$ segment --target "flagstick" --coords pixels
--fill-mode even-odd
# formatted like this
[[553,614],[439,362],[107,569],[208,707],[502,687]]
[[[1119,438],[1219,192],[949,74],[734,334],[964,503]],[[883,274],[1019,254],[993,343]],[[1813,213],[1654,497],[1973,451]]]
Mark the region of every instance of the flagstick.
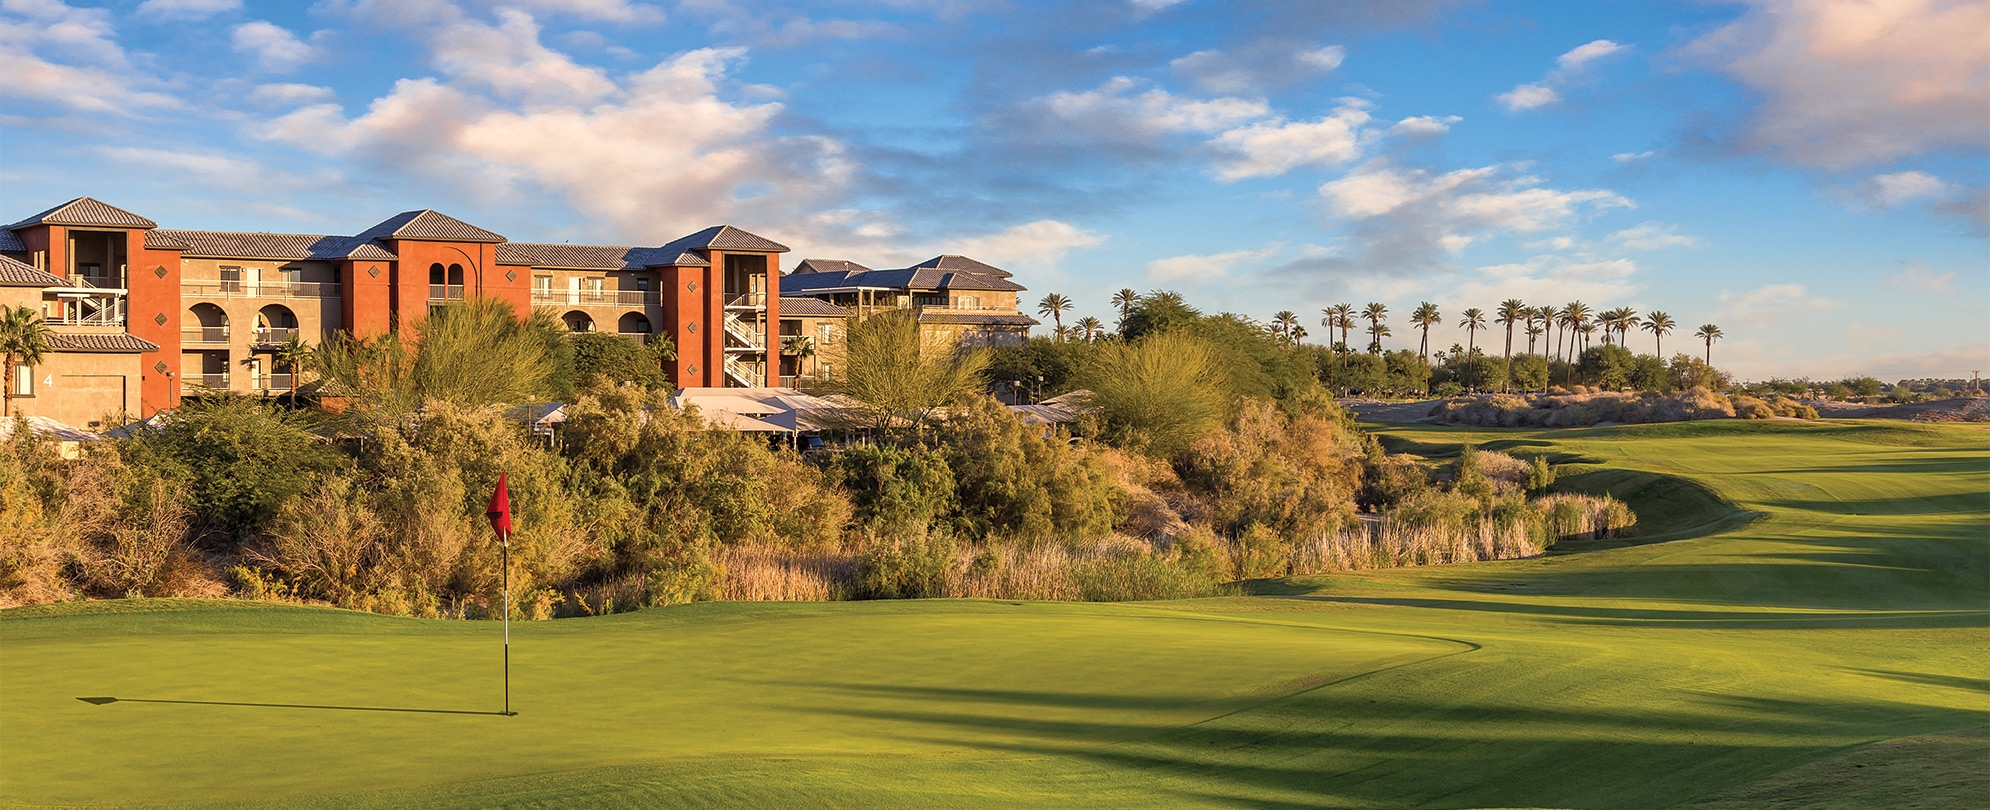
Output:
[[508,578],[509,569],[508,558],[508,531],[500,534],[501,541],[503,574],[503,606],[504,666],[504,714],[510,717],[509,702],[509,631],[508,627],[509,615]]

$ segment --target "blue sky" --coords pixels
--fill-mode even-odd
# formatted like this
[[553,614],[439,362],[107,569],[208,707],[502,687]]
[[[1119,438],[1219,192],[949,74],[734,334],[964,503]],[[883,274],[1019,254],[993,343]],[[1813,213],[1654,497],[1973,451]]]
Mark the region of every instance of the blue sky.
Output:
[[[399,210],[431,206],[520,240],[652,244],[722,221],[786,242],[802,257],[848,258],[882,269],[953,251],[1009,267],[1034,295],[1059,291],[1110,324],[1112,290],[1177,289],[1201,307],[1264,318],[1288,308],[1315,326],[1324,305],[1383,301],[1400,323],[1420,300],[1439,303],[1448,318],[1504,300],[1666,310],[1682,327],[1665,346],[1686,350],[1699,323],[1722,326],[1714,360],[1742,376],[1959,376],[1990,367],[1984,324],[1990,283],[1990,3],[1935,0],[1750,0],[1746,2],[1275,2],[1194,0],[1038,4],[957,0],[636,3],[632,0],[127,0],[107,3],[0,0],[0,199],[18,216],[84,194],[180,227],[350,234]],[[1448,325],[1431,336],[1440,347],[1465,337]]]

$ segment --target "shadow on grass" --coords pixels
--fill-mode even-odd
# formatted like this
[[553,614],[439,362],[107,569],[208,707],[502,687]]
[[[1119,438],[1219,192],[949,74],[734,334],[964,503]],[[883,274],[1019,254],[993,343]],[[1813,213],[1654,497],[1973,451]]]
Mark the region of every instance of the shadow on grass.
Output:
[[105,705],[113,703],[139,703],[297,709],[444,714],[494,716],[515,716],[517,712],[505,712],[408,708],[266,703],[159,699],[140,699],[109,697],[79,697],[77,700],[95,705]]

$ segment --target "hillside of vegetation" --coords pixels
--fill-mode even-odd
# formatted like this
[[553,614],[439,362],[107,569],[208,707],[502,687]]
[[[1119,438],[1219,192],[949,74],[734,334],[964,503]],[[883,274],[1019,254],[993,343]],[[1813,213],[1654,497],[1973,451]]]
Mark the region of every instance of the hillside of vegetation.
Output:
[[[501,303],[475,301],[441,310],[406,334],[332,342],[313,359],[316,406],[226,396],[197,401],[67,460],[25,429],[0,444],[0,606],[136,596],[236,597],[330,605],[404,616],[490,618],[501,609],[499,553],[482,513],[499,473],[508,474],[517,530],[512,542],[512,613],[539,620],[711,600],[828,600],[941,597],[1110,601],[1215,595],[1237,581],[1330,571],[1536,556],[1562,540],[1612,534],[1636,522],[1608,493],[1545,495],[1554,472],[1544,460],[1488,453],[1444,467],[1390,454],[1356,427],[1319,384],[1307,353],[1233,316],[1201,317],[1158,295],[1130,312],[1144,327],[1117,341],[1039,343],[998,351],[967,351],[923,337],[913,319],[889,313],[852,325],[833,353],[841,375],[820,389],[846,401],[847,441],[805,456],[755,435],[707,428],[695,411],[676,411],[660,376],[632,375],[668,348],[568,338],[543,313],[521,319]],[[1013,364],[1047,351],[1073,360],[1063,383],[1087,388],[1091,415],[1065,432],[1030,427],[984,392]],[[506,415],[522,402],[563,400],[566,420],[549,440]]]
[[269,602],[131,599],[1,610],[0,795],[10,807],[979,807],[1576,807],[1580,808],[1974,806],[1985,793],[1990,717],[1990,546],[1990,437],[1968,426],[1727,420],[1578,431],[1396,427],[1381,434],[1392,455],[1442,471],[1468,456],[1539,454],[1559,464],[1553,490],[1623,492],[1640,514],[1635,545],[1613,538],[1567,542],[1583,551],[1521,560],[1362,570],[1252,582],[1249,595],[1137,604],[935,600],[702,604],[513,626],[511,718],[498,715],[498,628],[487,622],[436,622]]

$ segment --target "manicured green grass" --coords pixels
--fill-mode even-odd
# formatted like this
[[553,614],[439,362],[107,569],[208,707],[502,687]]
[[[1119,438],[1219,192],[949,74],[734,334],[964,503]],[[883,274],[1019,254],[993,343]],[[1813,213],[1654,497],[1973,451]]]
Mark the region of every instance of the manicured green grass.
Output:
[[[1990,437],[1964,427],[1729,422],[1565,431],[1387,428],[1397,445],[1441,455],[1468,440],[1490,448],[1517,441],[1585,464],[1564,486],[1620,492],[1644,515],[1644,532],[1623,545],[1518,561],[1295,579],[1246,597],[1135,605],[944,602],[707,605],[514,627],[514,716],[172,703],[85,704],[80,697],[483,711],[498,709],[496,624],[405,620],[328,610],[243,603],[117,602],[0,612],[0,803],[19,806],[169,805],[463,807],[1020,807],[1582,807],[1744,806],[1765,796],[1932,796],[1933,806],[1969,806],[1990,784],[1969,766],[1981,735],[1951,735],[1990,720]],[[1898,738],[1963,742],[1944,747],[1867,747]]]

